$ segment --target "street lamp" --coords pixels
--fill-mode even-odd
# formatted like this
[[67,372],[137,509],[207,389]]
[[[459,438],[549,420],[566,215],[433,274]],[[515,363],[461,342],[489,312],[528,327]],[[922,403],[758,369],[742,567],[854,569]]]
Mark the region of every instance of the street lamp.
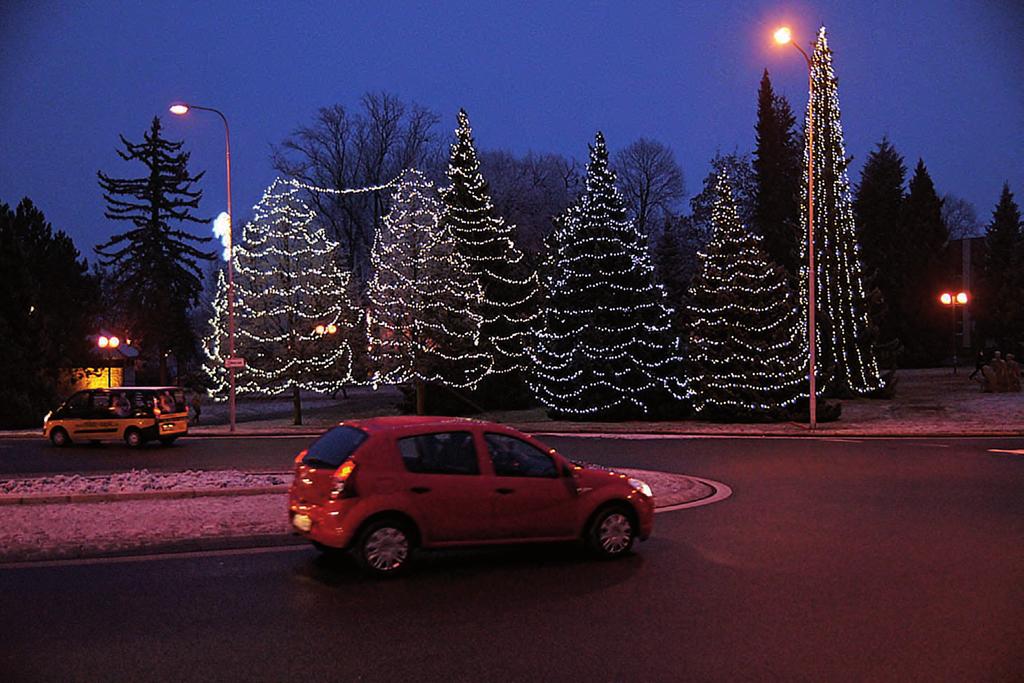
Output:
[[953,324],[953,364],[954,374],[957,374],[958,363],[957,346],[956,313],[956,305],[965,306],[969,300],[969,295],[965,292],[961,291],[955,294],[951,292],[943,292],[939,298],[940,303],[951,308]]
[[101,349],[107,350],[108,372],[108,388],[110,388],[112,384],[111,377],[111,364],[113,360],[113,356],[111,352],[120,345],[120,339],[116,336],[110,336],[100,335],[97,340],[97,346]]
[[816,326],[815,322],[816,308],[816,275],[814,237],[814,185],[813,108],[814,88],[812,60],[805,50],[792,40],[792,33],[789,27],[782,26],[775,31],[774,38],[778,45],[791,44],[804,58],[808,68],[809,93],[807,125],[807,165],[808,179],[807,183],[808,201],[807,209],[808,219],[808,265],[809,269],[808,294],[809,381],[809,429],[816,429],[816,380],[815,373],[816,351]]
[[228,231],[228,243],[226,247],[228,280],[227,284],[229,356],[226,363],[229,374],[229,428],[231,432],[235,432],[236,422],[236,369],[238,365],[235,360],[235,332],[234,309],[233,257],[232,208],[231,179],[230,142],[229,125],[225,115],[217,109],[186,103],[174,103],[169,107],[170,113],[181,116],[187,114],[191,109],[212,112],[220,116],[224,124],[225,129],[227,197]]

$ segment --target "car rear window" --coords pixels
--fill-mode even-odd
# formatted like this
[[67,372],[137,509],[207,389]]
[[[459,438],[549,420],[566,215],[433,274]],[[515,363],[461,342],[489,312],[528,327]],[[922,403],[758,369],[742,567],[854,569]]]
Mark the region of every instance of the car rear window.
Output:
[[308,449],[302,460],[303,464],[314,467],[338,467],[368,438],[366,433],[356,428],[345,426],[339,426],[331,429],[316,440]]

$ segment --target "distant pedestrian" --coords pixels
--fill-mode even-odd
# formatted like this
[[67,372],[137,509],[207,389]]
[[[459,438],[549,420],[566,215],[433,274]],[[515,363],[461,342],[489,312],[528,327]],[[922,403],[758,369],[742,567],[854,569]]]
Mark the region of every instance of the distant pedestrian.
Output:
[[202,401],[201,392],[193,389],[190,401],[193,417],[192,423],[199,426],[202,408]]
[[982,350],[977,353],[976,358],[975,369],[968,378],[972,381],[976,375],[980,372],[986,363],[985,352]]

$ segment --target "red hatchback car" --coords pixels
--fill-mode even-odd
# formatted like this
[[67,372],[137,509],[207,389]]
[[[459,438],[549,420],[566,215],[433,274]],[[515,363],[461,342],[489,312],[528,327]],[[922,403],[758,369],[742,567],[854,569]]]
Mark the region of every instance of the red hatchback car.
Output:
[[584,540],[593,551],[602,557],[615,557],[628,552],[636,538],[648,539],[653,527],[654,499],[647,484],[614,472],[577,465],[530,436],[498,424],[459,418],[429,417],[384,417],[344,422],[330,429],[296,457],[295,477],[290,489],[289,514],[293,528],[323,551],[348,549],[368,572],[384,575],[396,574],[406,566],[414,549],[525,542]]

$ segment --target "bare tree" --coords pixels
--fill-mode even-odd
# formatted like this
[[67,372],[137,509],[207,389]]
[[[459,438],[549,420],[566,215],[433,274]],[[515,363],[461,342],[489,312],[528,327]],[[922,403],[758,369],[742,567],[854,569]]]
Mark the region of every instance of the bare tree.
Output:
[[[437,114],[417,104],[404,102],[391,93],[365,93],[357,111],[350,111],[340,104],[321,108],[310,124],[299,127],[279,145],[271,147],[273,167],[283,174],[319,188],[334,190],[355,189],[387,183],[397,177],[404,169],[415,167],[430,175],[439,174],[443,157],[442,143],[435,130],[440,118]],[[369,256],[374,237],[388,208],[390,190],[351,194],[306,190],[303,198],[316,212],[329,236],[341,244],[346,254],[347,264],[361,283],[369,278]]]
[[979,222],[976,210],[973,204],[966,200],[947,192],[942,201],[941,217],[951,240],[980,236],[983,232]]
[[646,138],[640,138],[615,154],[614,166],[618,177],[618,185],[641,233],[646,235],[650,226],[663,224],[665,218],[677,215],[679,206],[685,194],[684,176],[671,148],[657,141]]

